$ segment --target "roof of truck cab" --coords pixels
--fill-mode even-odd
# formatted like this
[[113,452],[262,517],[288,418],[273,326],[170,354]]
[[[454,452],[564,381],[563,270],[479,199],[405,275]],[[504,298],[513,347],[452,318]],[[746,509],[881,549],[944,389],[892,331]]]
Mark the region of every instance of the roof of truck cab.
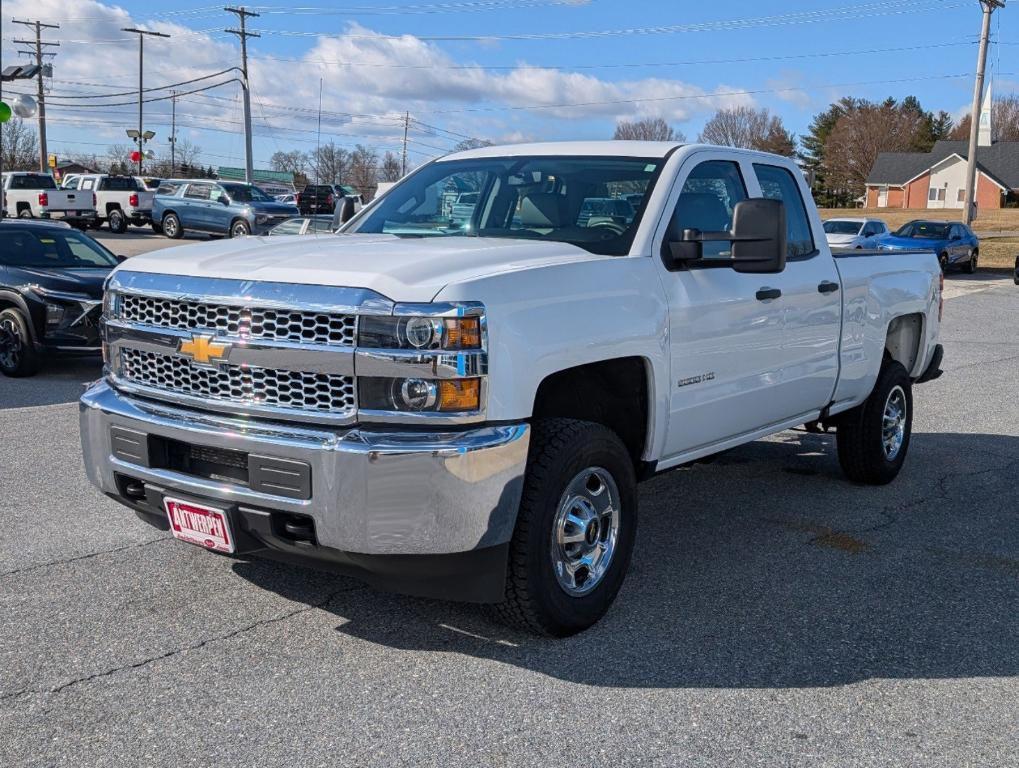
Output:
[[598,141],[549,142],[490,146],[451,154],[441,158],[439,162],[455,160],[514,156],[595,156],[649,158],[663,158],[673,150],[684,144],[675,142],[636,141]]

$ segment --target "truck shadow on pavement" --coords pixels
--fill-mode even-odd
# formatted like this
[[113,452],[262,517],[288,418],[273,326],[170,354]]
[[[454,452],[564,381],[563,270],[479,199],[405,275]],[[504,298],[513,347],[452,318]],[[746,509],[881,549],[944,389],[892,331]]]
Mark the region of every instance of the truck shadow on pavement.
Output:
[[84,390],[85,385],[101,377],[102,373],[102,362],[98,356],[91,357],[69,358],[45,360],[42,368],[35,376],[26,378],[12,378],[0,376],[0,410],[51,405],[76,402]]
[[[1019,437],[972,434],[915,434],[906,470],[894,484],[883,488],[853,486],[841,478],[832,437],[790,431],[774,439],[739,448],[710,464],[666,474],[642,486],[640,531],[630,574],[610,614],[591,630],[566,640],[541,639],[488,622],[476,607],[420,600],[359,589],[339,594],[322,606],[340,618],[337,633],[398,650],[452,653],[500,662],[567,681],[595,686],[647,688],[705,687],[734,688],[838,686],[872,678],[944,678],[1019,675],[1019,527],[1015,523]],[[264,563],[236,563],[236,572],[259,586],[310,604],[321,598],[321,577],[284,578],[278,567]]]

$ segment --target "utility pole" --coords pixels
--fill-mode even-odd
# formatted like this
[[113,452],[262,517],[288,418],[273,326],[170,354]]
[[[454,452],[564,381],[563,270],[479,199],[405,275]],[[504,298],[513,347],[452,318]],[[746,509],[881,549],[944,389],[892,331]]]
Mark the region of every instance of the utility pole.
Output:
[[48,160],[45,111],[43,77],[43,59],[44,55],[54,56],[55,54],[44,54],[44,46],[59,46],[59,42],[43,41],[41,37],[43,28],[57,29],[60,25],[50,24],[45,24],[37,20],[33,21],[18,20],[14,19],[13,23],[35,28],[35,40],[14,39],[13,43],[34,46],[34,53],[39,70],[37,74],[37,109],[40,153],[40,173],[48,173]]
[[122,28],[122,31],[137,34],[139,43],[139,61],[138,110],[138,136],[134,138],[137,143],[139,156],[137,171],[140,177],[143,172],[144,148],[145,137],[143,127],[144,81],[143,77],[144,41],[146,35],[154,37],[169,38],[170,35],[162,33],[134,28]]
[[405,113],[402,153],[402,168],[401,175],[404,176],[406,175],[407,164],[408,140],[409,124],[410,120],[409,111]]
[[176,131],[175,129],[175,113],[177,92],[174,89],[171,93],[171,134],[169,138],[171,153],[171,178],[176,177],[175,160]]
[[976,78],[971,116],[971,125],[967,161],[966,194],[964,221],[967,225],[972,224],[974,217],[974,201],[976,196],[978,139],[980,114],[983,100],[986,63],[992,16],[995,10],[1005,7],[1005,0],[980,0],[983,13],[983,18],[978,57]]
[[240,38],[241,46],[243,81],[242,86],[245,129],[245,178],[247,183],[253,183],[253,160],[251,114],[250,101],[250,84],[248,72],[246,44],[247,37],[260,37],[260,34],[246,31],[246,17],[258,17],[260,14],[246,10],[245,6],[239,7],[224,7],[225,11],[236,14],[239,20],[239,29],[225,29],[227,33],[236,35]]

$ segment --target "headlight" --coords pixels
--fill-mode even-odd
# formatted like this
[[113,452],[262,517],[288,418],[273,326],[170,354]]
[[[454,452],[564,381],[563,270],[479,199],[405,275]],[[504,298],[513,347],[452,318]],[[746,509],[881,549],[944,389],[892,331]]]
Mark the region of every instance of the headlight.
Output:
[[449,413],[472,412],[480,409],[481,399],[481,378],[438,380],[411,378],[365,378],[359,379],[359,401],[361,409],[384,411]]
[[50,303],[46,303],[46,327],[48,331],[56,329],[60,326],[63,321],[65,313],[65,308],[61,305]]
[[481,332],[481,320],[478,316],[445,318],[417,317],[365,316],[360,319],[358,346],[366,348],[385,349],[458,350],[480,349],[482,345]]

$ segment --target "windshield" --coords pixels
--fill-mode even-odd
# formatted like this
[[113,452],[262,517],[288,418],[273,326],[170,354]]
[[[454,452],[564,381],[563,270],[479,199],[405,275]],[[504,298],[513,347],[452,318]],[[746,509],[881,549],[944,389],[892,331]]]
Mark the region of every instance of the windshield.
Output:
[[256,187],[240,184],[220,184],[224,189],[232,200],[236,202],[276,202],[260,189]]
[[926,222],[909,222],[901,228],[894,234],[898,237],[923,239],[942,240],[948,239],[950,231],[952,225],[948,223]]
[[111,268],[117,266],[118,262],[115,256],[90,238],[80,232],[59,228],[17,229],[0,226],[0,264],[13,267],[94,268]]
[[624,196],[649,194],[664,162],[661,158],[535,156],[492,158],[437,162],[425,167],[395,187],[347,231],[413,237],[461,237],[468,236],[527,239],[571,243],[596,254],[626,255],[632,243],[641,219]]
[[839,235],[857,235],[863,226],[862,222],[833,220],[824,222],[823,226],[825,233]]

